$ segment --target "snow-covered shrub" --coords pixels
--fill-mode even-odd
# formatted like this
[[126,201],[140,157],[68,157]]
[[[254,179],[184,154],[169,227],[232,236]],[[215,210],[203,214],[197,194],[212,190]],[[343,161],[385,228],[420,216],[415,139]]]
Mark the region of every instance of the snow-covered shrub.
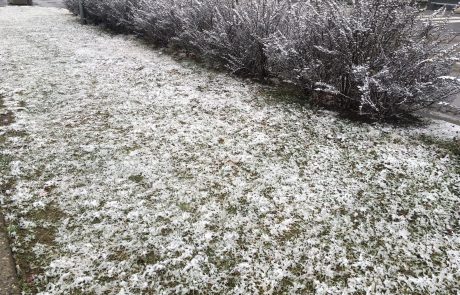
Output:
[[224,63],[232,72],[244,75],[263,77],[268,76],[267,65],[267,58],[265,52],[265,40],[282,27],[286,20],[285,16],[289,6],[289,1],[259,0],[231,0],[225,1],[206,0],[192,6],[185,19],[186,28],[182,37],[187,36],[198,52],[209,60]]
[[192,4],[184,0],[139,0],[136,7],[133,11],[134,25],[136,31],[156,44],[166,46],[172,41],[170,40],[182,32],[182,21],[183,11],[186,6]]
[[64,3],[68,10],[72,12],[74,14],[79,14],[79,7],[78,0],[64,0]]
[[216,11],[223,9],[220,7],[226,5],[223,0],[204,0],[202,1],[195,1],[183,6],[181,12],[182,20],[181,18],[182,29],[180,33],[173,41],[174,45],[188,50],[200,55],[204,54],[202,43],[202,32],[211,31],[215,23]]
[[449,45],[442,35],[443,24],[435,24],[429,19],[421,20],[421,14],[415,5],[403,0],[354,0],[350,6],[344,2],[332,0],[297,2],[290,11],[288,30],[276,32],[266,44],[272,72],[295,83],[316,96],[319,101],[334,105],[345,110],[382,118],[392,117],[404,113],[408,113],[440,101],[459,90],[459,81],[447,77],[458,55],[455,50],[456,46]]
[[[135,0],[112,0],[108,1],[102,0],[84,0],[85,16],[87,19],[96,23],[102,23],[114,29],[129,31],[133,30],[133,15],[132,11],[139,1]],[[69,10],[76,14],[79,14],[79,0],[65,0],[65,3]]]

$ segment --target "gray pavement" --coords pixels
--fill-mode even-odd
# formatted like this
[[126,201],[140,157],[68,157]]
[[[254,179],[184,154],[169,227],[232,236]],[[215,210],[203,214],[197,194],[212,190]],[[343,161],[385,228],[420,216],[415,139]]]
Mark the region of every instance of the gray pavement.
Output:
[[[449,32],[451,32],[455,42],[460,42],[460,13],[452,13],[448,19],[447,17],[447,21],[446,28]],[[460,113],[460,94],[458,94],[450,98],[450,105],[455,109],[452,112]],[[452,75],[459,76],[460,76],[460,63],[457,63],[454,67]],[[426,13],[427,15],[432,13],[434,11],[427,11]],[[442,21],[443,18],[440,18],[439,21]]]
[[[32,2],[34,6],[46,7],[50,7],[65,8],[65,6],[63,2],[63,0],[33,0]],[[5,6],[7,6],[7,0],[0,0],[0,7]]]
[[451,103],[451,105],[455,107],[460,108],[460,94],[457,94],[454,99]]
[[8,235],[6,231],[6,227],[4,223],[4,219],[0,211],[0,294],[11,295],[15,295],[20,294],[20,290],[17,278],[16,270],[14,261],[11,252],[8,239]]
[[[451,105],[455,107],[460,109],[460,94],[456,94],[452,99]],[[453,74],[456,76],[460,76],[460,64],[458,61],[454,67],[453,72]],[[460,31],[460,22],[458,25],[457,23],[458,30]],[[460,42],[460,38],[459,38],[455,41]],[[460,32],[457,33],[458,34],[460,35]]]
[[33,4],[34,6],[49,7],[65,8],[65,6],[63,2],[63,0],[33,0]]

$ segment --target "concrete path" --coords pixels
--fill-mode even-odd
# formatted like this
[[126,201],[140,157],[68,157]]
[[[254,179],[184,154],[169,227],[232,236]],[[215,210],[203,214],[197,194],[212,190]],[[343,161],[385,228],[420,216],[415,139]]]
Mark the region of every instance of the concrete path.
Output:
[[457,95],[455,99],[451,104],[456,107],[460,108],[460,95]]
[[[437,104],[425,111],[424,111],[426,116],[431,117],[435,119],[440,119],[460,126],[460,93],[459,93],[447,99],[448,103],[446,104]],[[460,75],[460,63],[456,63],[453,69],[452,75],[459,77]],[[460,34],[460,24],[456,24],[456,33]],[[460,37],[456,37],[456,42],[460,42]]]
[[65,8],[65,6],[62,0],[33,0],[33,5],[35,6],[46,7],[50,7]]
[[[33,4],[34,6],[45,7],[50,7],[65,8],[65,6],[63,2],[63,0],[33,0]],[[7,0],[0,0],[0,7],[3,7],[8,5],[7,2]]]
[[3,217],[0,212],[0,294],[5,295],[13,295],[20,294],[19,290],[19,286],[17,280],[14,261],[12,257],[11,252],[9,245]]

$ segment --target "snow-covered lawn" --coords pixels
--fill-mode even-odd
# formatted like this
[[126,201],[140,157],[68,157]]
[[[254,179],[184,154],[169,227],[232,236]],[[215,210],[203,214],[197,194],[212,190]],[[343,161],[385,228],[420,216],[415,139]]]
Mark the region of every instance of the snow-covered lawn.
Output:
[[425,293],[454,294],[460,291],[460,162],[454,139],[460,136],[460,128],[439,122],[422,129],[353,123],[335,117],[332,113],[311,110],[304,106],[269,96],[270,90],[255,84],[208,71],[190,62],[179,62],[127,36],[114,36],[95,27],[81,25],[65,10],[23,7],[0,8],[0,93],[7,110],[14,111],[16,122],[0,128],[2,158],[9,158],[9,173],[1,175],[2,184],[15,182],[15,189],[4,191],[0,197],[25,280],[45,294],[349,294],[412,294]]

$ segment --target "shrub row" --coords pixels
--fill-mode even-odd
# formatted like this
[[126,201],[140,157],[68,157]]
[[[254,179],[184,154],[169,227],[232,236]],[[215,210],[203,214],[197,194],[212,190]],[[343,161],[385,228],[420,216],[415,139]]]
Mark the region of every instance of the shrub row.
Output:
[[[346,2],[338,0],[91,0],[85,0],[86,16],[93,22],[102,23],[117,30],[135,32],[161,46],[172,46],[184,49],[208,61],[225,66],[235,74],[261,78],[276,77],[300,87],[318,102],[338,107],[343,110],[382,119],[406,114],[444,100],[460,90],[459,80],[449,76],[453,63],[458,60],[457,45],[449,41],[444,33],[445,25],[433,20],[433,16],[425,16],[412,0],[355,0]],[[78,0],[65,0],[69,9],[78,15]]]

